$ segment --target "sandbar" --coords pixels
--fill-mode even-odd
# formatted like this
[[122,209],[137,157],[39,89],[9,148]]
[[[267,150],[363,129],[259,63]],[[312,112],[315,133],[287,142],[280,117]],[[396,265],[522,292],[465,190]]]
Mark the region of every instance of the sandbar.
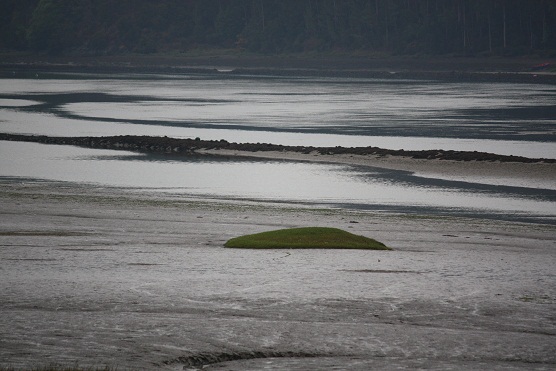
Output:
[[201,154],[209,154],[234,158],[246,157],[251,158],[334,163],[358,166],[365,166],[407,171],[424,177],[474,182],[480,182],[486,184],[519,186],[537,188],[556,189],[556,163],[537,162],[533,163],[489,161],[463,161],[428,159],[417,159],[405,156],[396,156],[388,155],[384,156],[370,155],[344,154],[323,155],[317,152],[305,153],[286,151],[260,151],[256,152],[220,149],[204,149],[195,151]]

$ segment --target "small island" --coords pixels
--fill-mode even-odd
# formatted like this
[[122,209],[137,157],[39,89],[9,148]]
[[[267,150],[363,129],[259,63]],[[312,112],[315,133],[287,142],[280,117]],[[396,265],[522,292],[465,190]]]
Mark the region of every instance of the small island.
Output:
[[392,250],[382,243],[370,238],[353,234],[336,228],[318,227],[304,227],[278,230],[242,236],[230,239],[225,243],[224,247],[235,248],[266,249],[292,248],[297,249],[359,249],[382,250]]

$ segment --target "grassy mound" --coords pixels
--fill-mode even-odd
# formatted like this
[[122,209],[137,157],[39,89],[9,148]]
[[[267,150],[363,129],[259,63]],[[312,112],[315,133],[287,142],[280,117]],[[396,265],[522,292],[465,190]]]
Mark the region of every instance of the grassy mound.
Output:
[[357,235],[335,228],[312,227],[301,228],[285,229],[243,236],[231,239],[225,243],[225,247],[236,248],[250,248],[255,249],[278,248],[303,248],[326,249],[360,249],[383,250],[391,250],[387,246],[373,239]]

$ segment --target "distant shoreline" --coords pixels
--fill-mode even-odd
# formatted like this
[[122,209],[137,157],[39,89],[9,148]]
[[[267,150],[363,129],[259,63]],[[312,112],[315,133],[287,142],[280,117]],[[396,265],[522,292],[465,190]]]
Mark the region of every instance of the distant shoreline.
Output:
[[[373,78],[396,80],[404,80],[408,79],[459,82],[492,82],[556,84],[556,60],[535,58],[476,58],[454,57],[382,57],[337,55],[305,56],[307,55],[279,56],[245,55],[240,54],[224,55],[162,55],[156,54],[150,55],[78,56],[66,56],[62,57],[16,54],[2,54],[0,69],[10,71],[22,70],[56,72],[125,73],[166,73],[175,74],[196,73],[234,75],[332,77]],[[535,71],[533,67],[541,63],[549,63],[550,69]]]

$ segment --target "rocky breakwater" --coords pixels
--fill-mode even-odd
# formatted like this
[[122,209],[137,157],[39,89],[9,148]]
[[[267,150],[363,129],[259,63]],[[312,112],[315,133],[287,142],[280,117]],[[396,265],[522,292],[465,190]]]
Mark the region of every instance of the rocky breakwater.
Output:
[[160,153],[172,155],[192,155],[201,150],[228,150],[248,152],[266,152],[270,151],[304,153],[302,154],[316,153],[323,155],[362,155],[385,156],[399,156],[417,159],[428,159],[462,161],[488,161],[534,163],[538,162],[551,163],[556,163],[556,159],[538,159],[515,156],[498,155],[493,153],[444,150],[427,150],[417,151],[393,150],[376,147],[340,147],[288,146],[264,143],[235,143],[224,140],[202,140],[198,138],[192,139],[186,138],[182,139],[166,137],[146,136],[130,136],[84,137],[61,137],[26,135],[0,133],[0,140],[33,142],[46,144],[69,145],[91,148],[134,151],[146,153]]

